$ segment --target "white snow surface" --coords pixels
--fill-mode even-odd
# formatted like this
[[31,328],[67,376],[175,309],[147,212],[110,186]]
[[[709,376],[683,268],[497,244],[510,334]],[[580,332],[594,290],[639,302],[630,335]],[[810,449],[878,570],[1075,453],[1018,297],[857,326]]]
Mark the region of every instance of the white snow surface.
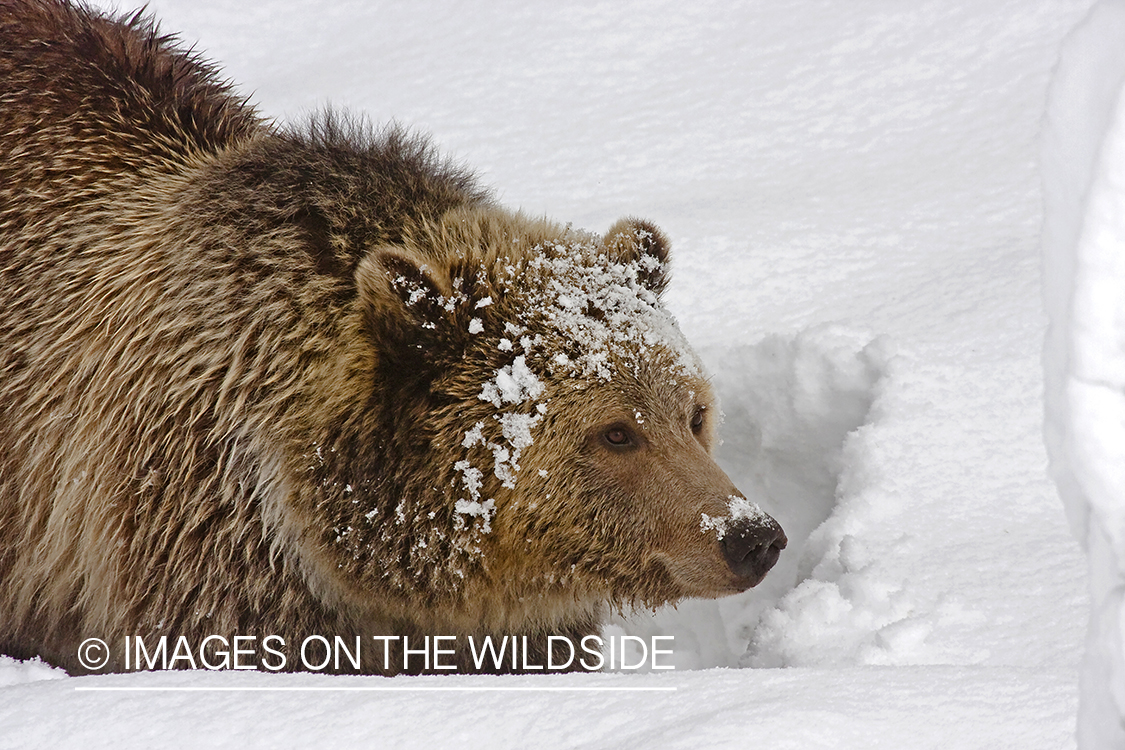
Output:
[[1125,1],[1101,0],[1084,23],[1067,38],[1050,93],[1043,143],[1045,298],[1051,322],[1045,355],[1047,416],[1046,433],[1052,468],[1075,531],[1090,555],[1092,608],[1083,667],[1078,733],[1079,747],[1112,749],[1125,746],[1125,477],[1125,254],[1125,52]]
[[[442,149],[480,170],[505,204],[602,232],[622,215],[644,216],[663,228],[674,244],[667,304],[710,372],[726,414],[717,458],[739,488],[783,524],[791,544],[762,586],[739,596],[618,617],[605,634],[675,635],[674,671],[505,677],[358,678],[233,672],[149,673],[69,678],[43,666],[0,659],[0,747],[470,747],[1073,748],[1079,672],[1088,605],[1086,564],[1047,472],[1044,446],[1040,234],[1044,212],[1038,141],[1050,76],[1064,38],[1089,12],[1091,0],[835,0],[576,3],[326,3],[153,0],[148,8],[213,60],[268,114],[289,121],[328,103],[429,130]],[[1055,199],[1090,185],[1101,133],[1079,128],[1088,138],[1052,174],[1069,185]],[[1047,228],[1076,242],[1082,205],[1055,212]],[[91,692],[83,688],[193,688],[189,691]],[[1107,102],[1101,128],[1121,115]]]

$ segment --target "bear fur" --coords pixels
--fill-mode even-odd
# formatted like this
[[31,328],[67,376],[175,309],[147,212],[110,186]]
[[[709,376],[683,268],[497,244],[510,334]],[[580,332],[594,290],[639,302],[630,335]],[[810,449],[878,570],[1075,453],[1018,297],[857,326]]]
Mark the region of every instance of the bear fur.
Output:
[[[283,635],[289,643],[308,636],[596,634],[607,611],[740,592],[761,580],[786,542],[778,524],[742,497],[710,457],[718,414],[706,377],[660,300],[667,278],[668,241],[646,221],[622,220],[601,237],[503,210],[466,171],[439,158],[423,139],[396,128],[378,130],[329,112],[296,129],[269,125],[202,60],[180,48],[140,14],[118,19],[60,0],[0,0],[0,651],[18,657],[36,656],[80,674],[77,646],[89,636],[117,644],[126,636]],[[115,644],[107,670],[127,668]],[[365,658],[362,671],[399,672]]]

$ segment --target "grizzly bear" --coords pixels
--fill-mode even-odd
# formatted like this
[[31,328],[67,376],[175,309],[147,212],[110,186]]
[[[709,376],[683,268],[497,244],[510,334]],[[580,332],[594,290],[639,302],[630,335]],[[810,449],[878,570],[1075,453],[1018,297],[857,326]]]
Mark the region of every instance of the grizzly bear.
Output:
[[[448,668],[393,656],[431,637],[532,636],[533,660],[548,655],[543,637],[596,635],[607,612],[740,592],[759,583],[786,544],[779,525],[738,492],[711,457],[718,413],[707,379],[660,298],[668,280],[668,241],[646,221],[621,220],[602,237],[502,209],[467,171],[439,158],[423,138],[328,112],[297,128],[267,123],[202,61],[140,14],[117,19],[63,0],[0,0],[0,651],[21,658],[37,655],[74,673],[138,668],[130,643],[171,639],[212,654],[239,635],[245,644],[274,634],[288,648],[314,636],[364,639],[362,671],[392,674]],[[520,671],[522,664],[478,664],[466,650],[444,658],[460,670]],[[78,652],[89,637],[104,640],[110,653],[94,666]],[[302,669],[293,657],[265,668]]]

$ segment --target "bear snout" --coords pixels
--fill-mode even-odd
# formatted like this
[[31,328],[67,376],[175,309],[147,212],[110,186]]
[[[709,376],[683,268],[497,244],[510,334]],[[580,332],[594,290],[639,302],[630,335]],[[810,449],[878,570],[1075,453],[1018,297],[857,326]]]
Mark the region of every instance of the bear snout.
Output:
[[731,522],[724,534],[721,545],[724,558],[733,573],[741,578],[753,579],[755,586],[776,563],[781,551],[787,546],[787,538],[780,526],[774,519],[767,516],[765,520],[753,519],[739,519]]

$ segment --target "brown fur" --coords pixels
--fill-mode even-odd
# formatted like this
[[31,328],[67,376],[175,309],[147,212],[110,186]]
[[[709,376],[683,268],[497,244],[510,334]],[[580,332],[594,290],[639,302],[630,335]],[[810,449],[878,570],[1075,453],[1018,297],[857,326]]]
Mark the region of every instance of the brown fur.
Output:
[[[581,358],[582,344],[545,322],[538,305],[553,282],[551,258],[592,270],[612,262],[632,268],[638,292],[660,316],[657,296],[666,283],[667,242],[645,222],[624,221],[600,239],[498,209],[467,173],[438,159],[422,140],[395,129],[376,131],[328,113],[299,131],[267,125],[201,61],[179,49],[142,16],[116,21],[58,0],[0,0],[0,650],[21,657],[36,655],[78,672],[76,644],[92,635],[117,644],[124,635],[186,635],[195,644],[208,634],[359,635],[563,634],[594,633],[605,609],[738,592],[762,577],[733,574],[716,537],[700,531],[700,513],[722,516],[735,489],[709,457],[716,414],[708,385],[672,345],[628,342],[609,351],[608,377],[558,366],[558,354]],[[498,405],[482,398],[482,385],[520,355],[544,386],[541,395]],[[507,413],[534,420],[534,442],[505,465],[494,447],[513,445],[498,421]],[[494,511],[478,516],[456,511],[471,495],[465,465],[482,469],[477,498],[494,500]],[[604,441],[615,425],[633,440],[624,450]],[[465,436],[479,422],[480,441]]]

